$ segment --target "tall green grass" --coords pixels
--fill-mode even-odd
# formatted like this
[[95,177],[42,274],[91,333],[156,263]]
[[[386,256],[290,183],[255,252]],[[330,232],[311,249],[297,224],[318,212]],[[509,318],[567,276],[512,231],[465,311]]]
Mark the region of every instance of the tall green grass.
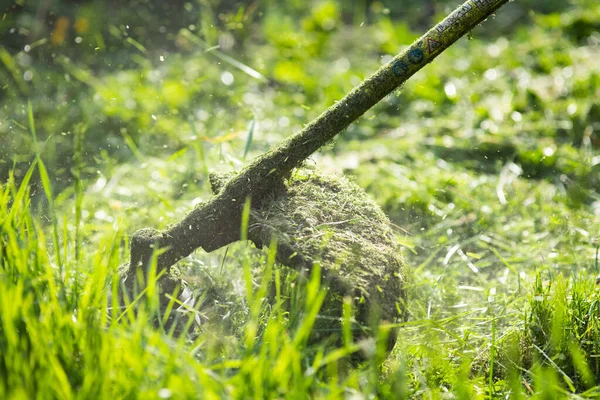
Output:
[[519,377],[531,383],[530,388],[535,387],[540,395],[551,396],[566,395],[570,393],[579,393],[581,397],[596,398],[600,395],[600,318],[600,289],[595,278],[585,274],[577,274],[568,279],[561,275],[543,282],[539,274],[530,295],[528,306],[524,312],[522,320],[507,331],[503,339],[499,358],[496,363],[499,377]]
[[[316,267],[304,290],[302,309],[291,309],[299,320],[295,325],[289,323],[290,314],[281,310],[281,280],[275,267],[275,246],[270,249],[264,269],[265,277],[256,288],[251,274],[247,274],[247,302],[249,314],[239,339],[226,339],[218,332],[206,330],[192,341],[186,334],[179,337],[155,327],[154,318],[159,312],[155,277],[150,276],[145,302],[138,296],[128,307],[108,309],[107,296],[111,282],[116,287],[116,271],[122,260],[122,237],[118,231],[104,237],[93,247],[78,248],[80,230],[60,232],[59,223],[43,224],[31,210],[29,182],[36,170],[43,174],[43,161],[38,154],[18,187],[12,175],[0,193],[0,398],[95,398],[268,398],[343,397],[350,393],[376,393],[381,392],[380,365],[385,353],[383,341],[363,368],[351,368],[348,357],[359,348],[347,334],[344,347],[331,348],[310,344],[308,338],[325,295],[320,286],[320,272]],[[271,281],[275,283],[275,298],[271,306],[265,301],[271,288]],[[348,304],[344,326],[349,330],[351,310]],[[46,199],[51,202],[51,184],[47,181]]]
[[[119,232],[101,238],[95,252],[88,247],[75,257],[77,239],[68,229],[60,233],[58,224],[42,224],[31,210],[29,180],[43,162],[38,156],[18,187],[12,175],[0,192],[0,398],[308,398],[342,398],[350,396],[390,398],[481,398],[512,397],[561,398],[577,392],[584,399],[599,396],[600,356],[600,290],[593,279],[583,275],[568,279],[558,276],[549,281],[536,280],[523,314],[511,328],[501,333],[491,316],[491,335],[479,349],[491,349],[480,359],[439,340],[441,330],[448,331],[451,321],[411,321],[405,324],[395,353],[387,361],[383,342],[360,367],[347,360],[360,347],[352,342],[350,330],[351,307],[346,305],[344,327],[344,345],[339,348],[327,348],[309,343],[308,338],[324,297],[317,267],[303,291],[304,304],[291,312],[300,315],[298,325],[290,324],[291,313],[282,309],[282,280],[275,264],[274,245],[269,251],[263,272],[265,277],[256,285],[251,273],[247,274],[249,292],[246,299],[249,314],[238,338],[209,328],[192,341],[187,335],[177,337],[156,327],[153,322],[158,310],[157,301],[138,301],[127,308],[107,310],[107,292],[118,276],[114,273],[122,259],[122,238]],[[151,300],[159,291],[150,289],[145,294]],[[270,292],[276,293],[269,304],[266,300]],[[410,335],[411,329],[418,331],[418,335]],[[479,363],[480,369],[469,367]]]
[[[492,308],[477,323],[491,324],[473,344],[467,332],[460,338],[456,325],[469,317],[468,313],[440,319],[425,318],[401,324],[400,340],[393,354],[388,357],[385,337],[391,326],[374,327],[376,340],[371,347],[352,342],[352,307],[346,302],[342,324],[343,344],[337,348],[308,340],[325,297],[317,265],[307,283],[294,289],[276,264],[274,243],[261,263],[242,255],[246,316],[238,320],[234,332],[212,320],[198,336],[179,335],[154,322],[164,320],[159,304],[155,264],[149,266],[147,287],[123,307],[116,305],[117,269],[125,257],[126,243],[118,229],[84,246],[81,226],[83,183],[75,170],[75,227],[55,209],[52,186],[36,136],[33,113],[29,104],[29,126],[36,150],[31,166],[18,184],[12,174],[0,189],[0,398],[84,399],[127,398],[345,398],[355,396],[362,398],[467,398],[524,397],[555,398],[573,395],[592,398],[600,395],[600,291],[595,280],[584,274],[567,279],[559,275],[544,281],[538,276],[524,310],[507,328]],[[33,211],[30,181],[38,173],[46,206]],[[365,362],[357,364],[352,354],[369,348]],[[242,226],[248,228],[247,211]],[[78,143],[83,140],[83,132],[78,133]],[[107,296],[112,289],[112,304]]]

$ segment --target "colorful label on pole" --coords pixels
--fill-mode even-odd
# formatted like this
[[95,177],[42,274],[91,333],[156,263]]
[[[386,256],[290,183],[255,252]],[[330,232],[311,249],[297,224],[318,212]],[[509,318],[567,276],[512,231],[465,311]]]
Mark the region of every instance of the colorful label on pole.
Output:
[[438,41],[431,38],[427,38],[427,44],[428,52],[431,54],[435,52],[440,48],[442,43]]
[[408,72],[409,68],[409,67],[404,61],[400,60],[396,60],[393,64],[392,66],[392,70],[395,76],[400,77],[404,75]]
[[465,3],[456,10],[444,20],[436,26],[436,30],[440,33],[442,33],[457,22],[473,8],[470,4]]
[[506,3],[509,0],[467,0],[446,18],[431,30],[420,40],[408,48],[391,62],[391,71],[398,80],[403,82],[426,62],[430,62],[438,54],[492,13],[493,10]]
[[483,11],[492,6],[498,1],[496,0],[473,0],[477,7]]
[[420,48],[414,48],[409,51],[408,56],[410,62],[414,64],[418,64],[422,62],[425,56],[423,52]]

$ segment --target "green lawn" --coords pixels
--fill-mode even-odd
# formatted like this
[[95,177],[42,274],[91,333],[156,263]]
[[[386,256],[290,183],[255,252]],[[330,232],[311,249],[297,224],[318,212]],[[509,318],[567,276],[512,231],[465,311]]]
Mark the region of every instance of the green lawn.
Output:
[[[560,5],[512,2],[431,63],[306,162],[323,173],[342,173],[367,192],[390,218],[408,267],[406,321],[396,324],[400,335],[391,355],[384,348],[388,323],[373,330],[378,341],[362,362],[355,361],[356,344],[347,338],[339,347],[309,341],[323,298],[316,273],[301,287],[291,272],[274,261],[274,253],[241,241],[207,254],[200,249],[177,265],[192,289],[209,306],[201,311],[208,321],[194,338],[163,329],[156,285],[122,309],[115,307],[117,268],[128,260],[130,235],[144,226],[164,229],[211,195],[208,173],[235,171],[308,123],[418,36],[430,20],[413,2],[405,10],[379,2],[359,2],[351,11],[340,1],[301,3],[204,1],[181,3],[182,15],[163,14],[140,1],[112,15],[99,0],[76,5],[58,1],[47,21],[36,21],[37,6],[0,15],[0,399],[230,398],[599,398],[600,390],[600,162],[600,7],[596,1],[576,0]],[[432,21],[437,21],[457,4],[437,1]],[[349,318],[338,322],[348,330]]]

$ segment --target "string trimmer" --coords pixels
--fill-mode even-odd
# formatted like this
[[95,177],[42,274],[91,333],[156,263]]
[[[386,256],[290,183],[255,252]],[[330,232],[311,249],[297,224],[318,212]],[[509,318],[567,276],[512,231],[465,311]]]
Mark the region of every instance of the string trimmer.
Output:
[[[182,304],[177,310],[182,314],[191,310],[194,303],[190,290],[185,288],[173,265],[200,247],[209,252],[241,239],[243,235],[259,247],[266,246],[274,239],[277,247],[277,261],[305,275],[318,263],[322,272],[322,289],[328,290],[328,299],[320,312],[331,328],[331,321],[340,321],[343,297],[351,298],[356,312],[356,320],[359,326],[354,335],[357,340],[368,336],[371,324],[382,320],[393,322],[402,317],[404,264],[388,219],[375,203],[360,189],[343,178],[325,176],[313,171],[297,170],[306,159],[428,63],[509,0],[468,0],[420,38],[305,127],[300,133],[293,135],[276,148],[258,157],[240,171],[227,177],[210,177],[215,196],[190,211],[184,218],[163,231],[147,228],[135,232],[130,243],[130,262],[121,268],[121,295],[131,298],[148,280],[147,272],[152,265],[159,272],[166,272],[162,286],[168,294],[177,289]],[[246,232],[241,231],[243,215],[248,223]],[[393,345],[395,337],[392,333],[389,345]]]

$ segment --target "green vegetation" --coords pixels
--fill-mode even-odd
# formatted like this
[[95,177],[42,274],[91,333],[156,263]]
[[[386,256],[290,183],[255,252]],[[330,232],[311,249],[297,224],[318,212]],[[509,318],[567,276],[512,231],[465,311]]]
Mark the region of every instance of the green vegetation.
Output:
[[[405,269],[398,243],[390,226],[390,221],[363,190],[342,177],[322,175],[313,170],[301,169],[295,171],[284,187],[271,193],[249,216],[248,237],[258,248],[267,247],[276,239],[277,258],[283,265],[291,267],[301,275],[308,275],[317,263],[324,277],[324,288],[327,293],[313,329],[313,336],[340,340],[342,332],[332,321],[339,321],[343,315],[344,303],[354,304],[356,322],[351,329],[355,339],[368,339],[371,335],[371,323],[381,320],[390,323],[399,320],[403,314]],[[393,349],[396,333],[395,329],[390,337],[389,349]]]
[[[129,259],[130,234],[147,225],[163,229],[212,195],[208,173],[235,171],[310,121],[457,4],[435,0],[401,7],[383,2],[299,2],[169,1],[139,1],[112,14],[100,0],[77,5],[61,1],[45,11],[38,2],[21,1],[0,15],[0,398],[370,398],[597,398],[600,394],[600,291],[598,287],[600,226],[600,8],[595,1],[513,2],[465,40],[461,40],[349,128],[306,164],[321,174],[341,173],[367,192],[397,228],[381,257],[399,257],[385,251],[401,244],[407,268],[405,322],[369,327],[377,341],[360,343],[352,334],[358,313],[342,298],[341,339],[335,344],[309,340],[321,324],[328,292],[319,287],[321,268],[314,268],[306,281],[277,263],[277,249],[263,236],[264,250],[242,241],[210,253],[195,252],[177,267],[197,295],[201,328],[192,335],[175,335],[177,328],[192,326],[191,318],[171,329],[159,306],[179,307],[172,287],[152,285],[163,278],[147,270],[148,290],[121,306],[116,291],[119,267]],[[358,229],[363,221],[314,229],[325,236],[334,229]],[[386,340],[392,330],[399,332],[396,346],[389,355]],[[300,225],[293,215],[287,233]]]

